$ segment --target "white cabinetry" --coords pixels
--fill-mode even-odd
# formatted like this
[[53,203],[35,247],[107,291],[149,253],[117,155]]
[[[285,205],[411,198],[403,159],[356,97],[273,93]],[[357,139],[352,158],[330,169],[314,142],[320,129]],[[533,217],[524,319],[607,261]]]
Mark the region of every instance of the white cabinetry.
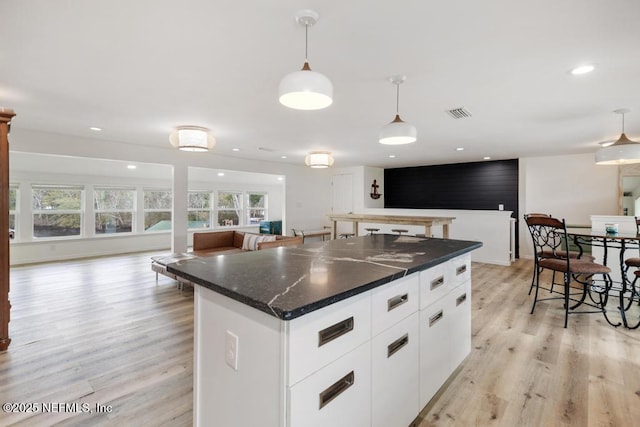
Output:
[[[353,426],[403,427],[409,425],[470,351],[470,255],[463,255],[424,271],[410,275],[288,321],[281,320],[203,287],[196,287],[194,424],[200,426],[223,425],[258,425],[266,427]],[[227,331],[237,336],[237,371],[228,364],[225,337]]]

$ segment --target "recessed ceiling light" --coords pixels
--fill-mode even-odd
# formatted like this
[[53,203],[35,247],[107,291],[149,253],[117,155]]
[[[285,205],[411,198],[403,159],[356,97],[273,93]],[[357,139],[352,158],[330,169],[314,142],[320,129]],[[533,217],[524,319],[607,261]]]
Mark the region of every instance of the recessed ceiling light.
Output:
[[456,148],[456,151],[462,151],[465,149],[463,147],[460,147]]
[[397,156],[392,154],[387,157],[391,158],[395,158]]
[[277,178],[279,181],[283,181],[284,179],[284,178],[280,176]]
[[216,175],[221,177],[225,175],[223,172],[219,172],[220,173],[216,173],[218,174]]
[[288,157],[286,155],[282,155],[281,157],[282,159],[286,159]]
[[483,157],[483,160],[489,160],[492,158],[490,156],[487,156]]
[[237,152],[241,150],[238,148],[232,148],[232,151]]
[[97,131],[96,132],[102,131],[102,128],[96,127],[90,127],[89,129],[93,131]]
[[588,64],[590,65],[585,65],[579,66],[571,70],[571,74],[574,75],[580,75],[588,73],[594,70],[595,66]]
[[128,165],[127,164],[127,169],[133,170],[137,168],[137,166],[132,164]]

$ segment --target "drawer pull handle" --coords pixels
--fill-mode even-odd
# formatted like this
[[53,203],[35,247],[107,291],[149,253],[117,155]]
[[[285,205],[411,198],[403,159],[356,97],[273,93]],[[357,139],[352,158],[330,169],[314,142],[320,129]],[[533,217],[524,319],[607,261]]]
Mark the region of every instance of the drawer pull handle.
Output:
[[409,340],[409,338],[408,334],[406,334],[389,345],[388,346],[388,353],[387,357],[389,358],[403,347],[408,344]]
[[431,281],[430,286],[430,290],[434,290],[444,284],[444,276],[441,276]]
[[466,272],[467,270],[467,266],[465,263],[464,265],[457,267],[456,271],[456,275],[460,275]]
[[458,306],[466,301],[467,295],[466,293],[460,296],[456,299],[456,306]]
[[407,302],[409,298],[408,293],[403,295],[398,295],[388,300],[388,311],[390,311],[398,307]]
[[429,318],[429,327],[431,327],[434,325],[443,318],[443,310],[440,310],[439,312]]
[[354,326],[354,319],[355,318],[351,317],[346,319],[324,329],[318,332],[318,339],[319,337],[318,348],[325,344],[353,330]]
[[354,384],[355,378],[354,371],[352,371],[346,375],[335,383],[323,391],[319,395],[319,409],[321,409],[346,390]]

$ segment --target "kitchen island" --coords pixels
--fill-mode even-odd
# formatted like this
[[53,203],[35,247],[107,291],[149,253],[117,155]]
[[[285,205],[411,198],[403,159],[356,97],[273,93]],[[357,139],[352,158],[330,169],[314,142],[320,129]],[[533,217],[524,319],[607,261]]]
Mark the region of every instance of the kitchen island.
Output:
[[374,235],[311,244],[181,261],[167,266],[168,271],[195,284],[194,424],[201,426],[408,426],[470,351],[470,251],[482,246],[479,242],[387,235]]

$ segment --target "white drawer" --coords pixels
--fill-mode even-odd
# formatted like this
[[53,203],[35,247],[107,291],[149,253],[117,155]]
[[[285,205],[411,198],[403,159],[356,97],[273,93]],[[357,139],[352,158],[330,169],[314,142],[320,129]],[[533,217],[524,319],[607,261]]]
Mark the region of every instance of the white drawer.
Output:
[[419,400],[419,378],[417,374],[419,369],[419,333],[418,328],[419,312],[414,313],[372,339],[372,427],[405,427],[410,425],[420,411]]
[[426,270],[421,271],[419,275],[420,279],[420,309],[423,309],[444,296],[451,288],[451,275],[449,271],[449,262],[444,262],[444,263],[437,265]]
[[285,323],[287,334],[289,353],[289,366],[288,385],[294,384],[370,339],[371,335],[371,295],[369,291],[328,306]]
[[395,324],[418,310],[419,304],[419,274],[415,273],[392,282],[388,284],[372,290],[372,335],[375,336],[384,330]]
[[448,307],[449,298],[443,298],[420,312],[419,324],[420,338],[420,368],[419,372],[420,384],[420,408],[424,407],[443,384],[451,373],[450,352],[449,340],[451,339],[451,326],[452,314]]
[[447,297],[449,310],[452,314],[450,341],[451,356],[450,359],[452,371],[456,369],[464,360],[470,352],[471,348],[471,281],[467,281],[454,289]]
[[289,427],[341,427],[371,426],[371,346],[369,341],[290,388],[288,397],[290,412]]
[[450,265],[449,269],[452,275],[453,288],[471,279],[471,254],[467,254],[458,257],[449,261]]

